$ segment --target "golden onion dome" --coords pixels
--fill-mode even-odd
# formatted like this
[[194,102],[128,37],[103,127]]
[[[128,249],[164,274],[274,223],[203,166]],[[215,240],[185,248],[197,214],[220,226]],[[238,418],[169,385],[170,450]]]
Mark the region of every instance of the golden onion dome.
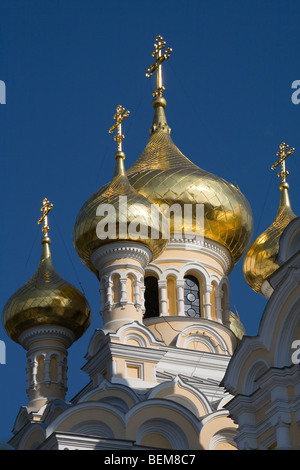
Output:
[[[168,240],[163,237],[161,219],[162,215],[153,205],[150,201],[131,186],[126,175],[124,164],[125,154],[121,150],[115,153],[116,163],[115,173],[111,182],[103,186],[88,199],[79,212],[73,230],[73,243],[78,255],[84,264],[93,272],[98,274],[90,259],[93,252],[102,247],[118,241],[141,243],[151,251],[152,259],[158,258],[166,246]],[[102,228],[100,234],[99,222]],[[154,212],[158,217],[153,217]],[[156,239],[152,236],[154,232]]]
[[264,281],[274,272],[279,268],[277,261],[277,257],[279,250],[279,246],[280,238],[284,230],[287,226],[296,216],[291,207],[288,191],[290,185],[284,180],[279,187],[281,193],[278,211],[274,221],[253,243],[250,247],[244,259],[243,268],[244,277],[249,285],[255,292],[263,294],[261,290]]
[[2,321],[7,333],[13,340],[17,342],[20,334],[29,328],[37,326],[53,325],[64,327],[72,331],[77,339],[84,333],[90,324],[91,315],[89,305],[84,295],[76,288],[61,277],[56,271],[53,265],[50,249],[50,237],[44,236],[42,240],[42,250],[40,262],[37,270],[31,279],[23,286],[16,291],[8,300],[3,310]]
[[[146,147],[138,159],[127,171],[128,180],[134,188],[155,204],[165,204],[169,207],[179,203],[183,208],[183,204],[202,204],[204,208],[204,233],[199,235],[216,242],[227,248],[232,258],[232,267],[241,258],[251,239],[253,232],[253,220],[251,208],[247,200],[238,188],[223,179],[200,168],[183,155],[173,142],[170,135],[170,129],[167,123],[164,109],[166,105],[166,101],[161,95],[153,99],[154,115],[153,122],[150,131],[150,137]],[[195,227],[195,210],[190,226],[184,223],[184,234],[192,233]]]

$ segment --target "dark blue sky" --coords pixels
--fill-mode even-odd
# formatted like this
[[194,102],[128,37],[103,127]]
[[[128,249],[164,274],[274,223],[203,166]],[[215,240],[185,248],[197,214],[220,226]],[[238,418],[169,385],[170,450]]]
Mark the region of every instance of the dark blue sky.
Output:
[[[40,241],[42,233],[37,223],[43,198],[47,197],[54,205],[50,218],[53,261],[60,275],[78,287],[83,286],[93,312],[93,323],[87,333],[69,349],[69,399],[87,383],[88,377],[81,371],[88,342],[95,328],[100,326],[98,281],[79,261],[72,244],[72,230],[79,209],[89,196],[113,176],[115,144],[109,132],[116,106],[121,104],[132,112],[124,125],[126,161],[127,168],[137,159],[147,143],[153,112],[151,105],[155,79],[146,79],[145,73],[152,60],[153,41],[160,33],[174,51],[164,67],[166,111],[173,141],[186,156],[199,166],[239,186],[251,204],[255,223],[254,239],[274,220],[278,208],[279,194],[277,173],[270,170],[280,143],[284,141],[297,149],[287,162],[292,206],[295,213],[300,215],[300,200],[298,186],[300,171],[300,106],[292,103],[292,82],[299,79],[300,3],[296,0],[184,0],[167,0],[153,3],[143,0],[106,1],[102,0],[0,0],[0,79],[6,83],[6,104],[0,106],[1,178],[1,277],[0,290],[1,311],[8,297],[32,276],[38,265],[41,249]],[[25,377],[26,352],[7,337],[1,324],[0,337],[6,344],[6,364],[0,366],[0,441],[8,439],[20,406],[27,403]],[[244,280],[241,260],[230,275],[232,310],[236,307],[249,335],[256,334],[266,300],[250,289]]]

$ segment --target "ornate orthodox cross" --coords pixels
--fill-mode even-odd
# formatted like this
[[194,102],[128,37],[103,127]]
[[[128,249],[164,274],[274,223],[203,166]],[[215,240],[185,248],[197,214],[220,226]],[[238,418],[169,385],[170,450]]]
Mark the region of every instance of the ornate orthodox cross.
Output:
[[130,111],[125,111],[125,107],[124,109],[121,105],[118,105],[116,109],[116,113],[114,116],[115,121],[116,119],[116,123],[109,129],[109,133],[113,133],[114,130],[117,129],[117,133],[114,138],[115,142],[116,140],[118,144],[118,151],[122,151],[122,141],[125,139],[124,135],[122,135],[122,131],[121,124],[122,123],[124,119],[128,117],[130,113]]
[[165,88],[162,83],[162,68],[161,66],[164,60],[166,60],[170,57],[172,50],[170,47],[167,47],[163,53],[163,50],[167,43],[163,40],[162,36],[158,35],[155,40],[154,44],[155,48],[151,56],[156,58],[154,64],[149,66],[146,72],[146,77],[151,77],[154,71],[156,71],[156,88],[153,92],[154,97],[158,96],[162,96],[162,95],[165,90]]
[[285,161],[287,157],[295,151],[295,148],[291,148],[287,150],[289,146],[283,142],[282,142],[279,147],[279,151],[275,155],[280,157],[271,167],[272,170],[275,170],[278,165],[281,164],[281,170],[278,174],[278,177],[281,177],[282,182],[286,182],[286,177],[289,173],[290,172],[286,171],[285,165]]
[[48,234],[49,229],[48,222],[48,218],[47,214],[52,210],[53,206],[53,204],[50,204],[46,197],[43,200],[43,204],[41,208],[41,210],[43,213],[43,214],[38,221],[39,226],[43,221],[44,223],[42,229],[45,238]]

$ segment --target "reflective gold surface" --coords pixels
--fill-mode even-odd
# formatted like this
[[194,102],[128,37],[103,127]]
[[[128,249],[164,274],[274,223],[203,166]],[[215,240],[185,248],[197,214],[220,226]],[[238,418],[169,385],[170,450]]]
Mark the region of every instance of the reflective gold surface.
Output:
[[[162,231],[159,232],[159,239],[151,239],[151,205],[150,201],[133,189],[129,182],[125,172],[123,161],[125,156],[123,152],[116,152],[116,167],[113,179],[110,183],[102,187],[91,196],[83,206],[78,215],[74,226],[73,235],[73,242],[76,250],[80,258],[83,262],[92,272],[97,273],[90,260],[91,254],[100,247],[118,241],[131,241],[141,243],[150,249],[154,259],[159,256],[166,246],[167,240],[162,237]],[[109,238],[102,240],[98,238],[96,231],[97,224],[103,218],[96,215],[97,208],[103,204],[111,204],[115,209],[116,218],[107,219],[108,223],[116,224],[116,238]],[[126,196],[128,213],[127,216],[127,229],[132,222],[138,220],[141,227],[139,231],[148,234],[148,238],[144,239],[137,239],[130,236],[130,234],[125,238],[119,231],[120,214],[119,213],[119,197]]]
[[43,214],[38,221],[39,226],[43,221],[42,231],[43,231],[45,237],[48,236],[49,227],[48,224],[48,213],[52,210],[53,206],[53,204],[50,204],[46,197],[43,200],[43,204],[41,208],[41,210],[43,213]]
[[279,160],[274,163],[271,167],[272,171],[273,169],[274,171],[279,164],[281,165],[281,170],[278,174],[278,178],[279,176],[284,183],[286,181],[286,177],[289,173],[285,168],[285,161],[288,156],[294,153],[295,149],[296,148],[290,148],[288,151],[288,145],[283,142],[282,142],[279,147],[279,151],[275,154],[280,157]]
[[125,137],[122,133],[122,128],[121,126],[123,121],[129,116],[130,112],[130,111],[126,110],[120,105],[118,105],[116,109],[116,114],[115,112],[114,118],[117,122],[109,129],[109,133],[113,133],[114,130],[117,129],[117,133],[114,138],[115,142],[116,140],[118,144],[118,151],[121,152],[122,150],[122,141],[123,141]]
[[[238,188],[222,179],[199,168],[183,155],[174,144],[170,136],[170,129],[167,123],[164,110],[167,101],[161,96],[163,92],[161,65],[170,55],[172,49],[168,48],[163,52],[166,45],[161,36],[157,36],[153,56],[157,58],[154,64],[148,68],[146,75],[150,77],[156,70],[157,87],[152,104],[155,111],[151,129],[149,141],[143,153],[126,173],[123,164],[124,158],[119,155],[113,181],[93,194],[79,212],[73,231],[73,242],[79,256],[86,266],[95,273],[95,270],[90,261],[91,254],[99,247],[116,240],[101,240],[97,237],[96,228],[100,218],[95,215],[100,204],[110,203],[117,209],[120,195],[129,197],[128,205],[139,203],[147,206],[151,203],[166,207],[180,203],[184,214],[184,204],[192,204],[195,209],[189,225],[182,217],[182,223],[181,234],[195,236],[194,229],[196,225],[196,205],[204,205],[204,229],[198,235],[219,243],[228,249],[232,257],[231,269],[243,254],[251,239],[253,231],[252,211],[248,202]],[[153,259],[157,258],[166,246],[166,240],[160,232],[160,240],[152,239],[150,233],[147,240],[141,240],[153,251]],[[149,227],[149,210],[147,208],[143,213],[138,210],[130,214],[128,225],[137,215],[143,219],[142,224]],[[165,215],[169,211],[161,209]],[[174,230],[170,221],[171,231]],[[118,241],[123,239],[117,236]]]
[[276,261],[276,259],[279,249],[279,244],[280,238],[284,230],[291,221],[296,217],[291,208],[288,192],[289,186],[287,182],[282,182],[279,187],[281,192],[280,201],[278,211],[275,219],[271,226],[264,231],[254,242],[249,249],[245,257],[243,267],[244,277],[251,288],[256,292],[261,293],[261,287],[263,283],[279,266]]
[[[126,172],[131,185],[153,203],[180,204],[204,204],[204,234],[200,234],[225,246],[232,255],[233,264],[237,262],[243,254],[251,239],[253,231],[253,221],[251,208],[248,202],[241,192],[235,186],[221,178],[201,169],[184,156],[174,144],[170,136],[170,129],[167,124],[164,109],[166,100],[157,98],[152,101],[155,111],[150,138],[145,149],[138,159]],[[189,227],[184,225],[185,232],[192,231],[194,225]],[[193,218],[192,224],[196,223]]]
[[42,239],[42,251],[40,263],[38,269],[30,280],[13,294],[7,302],[3,310],[2,321],[5,328],[8,334],[14,341],[18,342],[19,335],[27,329],[35,326],[52,325],[62,326],[71,330],[78,339],[90,325],[90,308],[84,296],[80,291],[60,277],[54,268],[50,251],[50,240],[47,236]]
[[241,340],[246,333],[245,329],[238,315],[236,315],[232,312],[230,312],[229,321],[229,326],[231,330],[235,335],[239,341]]
[[153,97],[161,97],[165,89],[162,82],[162,65],[163,61],[169,59],[172,52],[172,48],[168,47],[163,51],[167,43],[163,40],[162,36],[158,35],[155,40],[154,45],[154,50],[151,56],[156,58],[155,62],[149,66],[146,72],[146,75],[148,78],[151,77],[154,72],[156,72],[156,88],[153,92]]

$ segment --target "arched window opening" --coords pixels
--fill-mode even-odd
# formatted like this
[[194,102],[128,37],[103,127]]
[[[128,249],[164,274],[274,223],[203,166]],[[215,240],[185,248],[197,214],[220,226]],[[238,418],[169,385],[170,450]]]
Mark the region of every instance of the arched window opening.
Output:
[[187,274],[184,278],[184,299],[185,315],[191,317],[200,317],[200,290],[199,283],[196,277]]
[[126,289],[128,302],[133,303],[134,301],[134,280],[133,276],[129,274],[127,277],[126,282]]
[[113,299],[112,297],[113,303],[119,303],[121,298],[121,289],[120,276],[117,274],[116,274],[112,276],[112,291]]
[[36,375],[37,382],[40,382],[44,380],[45,376],[45,359],[42,355],[37,358],[37,377]]
[[52,355],[50,359],[50,380],[56,382],[58,379],[58,364],[57,357],[54,355]]
[[157,279],[153,276],[149,276],[144,279],[145,289],[145,313],[144,318],[156,317],[159,316],[159,300],[158,283]]
[[210,295],[211,309],[211,316],[212,320],[217,320],[216,311],[216,287],[214,282],[212,282],[212,290]]

